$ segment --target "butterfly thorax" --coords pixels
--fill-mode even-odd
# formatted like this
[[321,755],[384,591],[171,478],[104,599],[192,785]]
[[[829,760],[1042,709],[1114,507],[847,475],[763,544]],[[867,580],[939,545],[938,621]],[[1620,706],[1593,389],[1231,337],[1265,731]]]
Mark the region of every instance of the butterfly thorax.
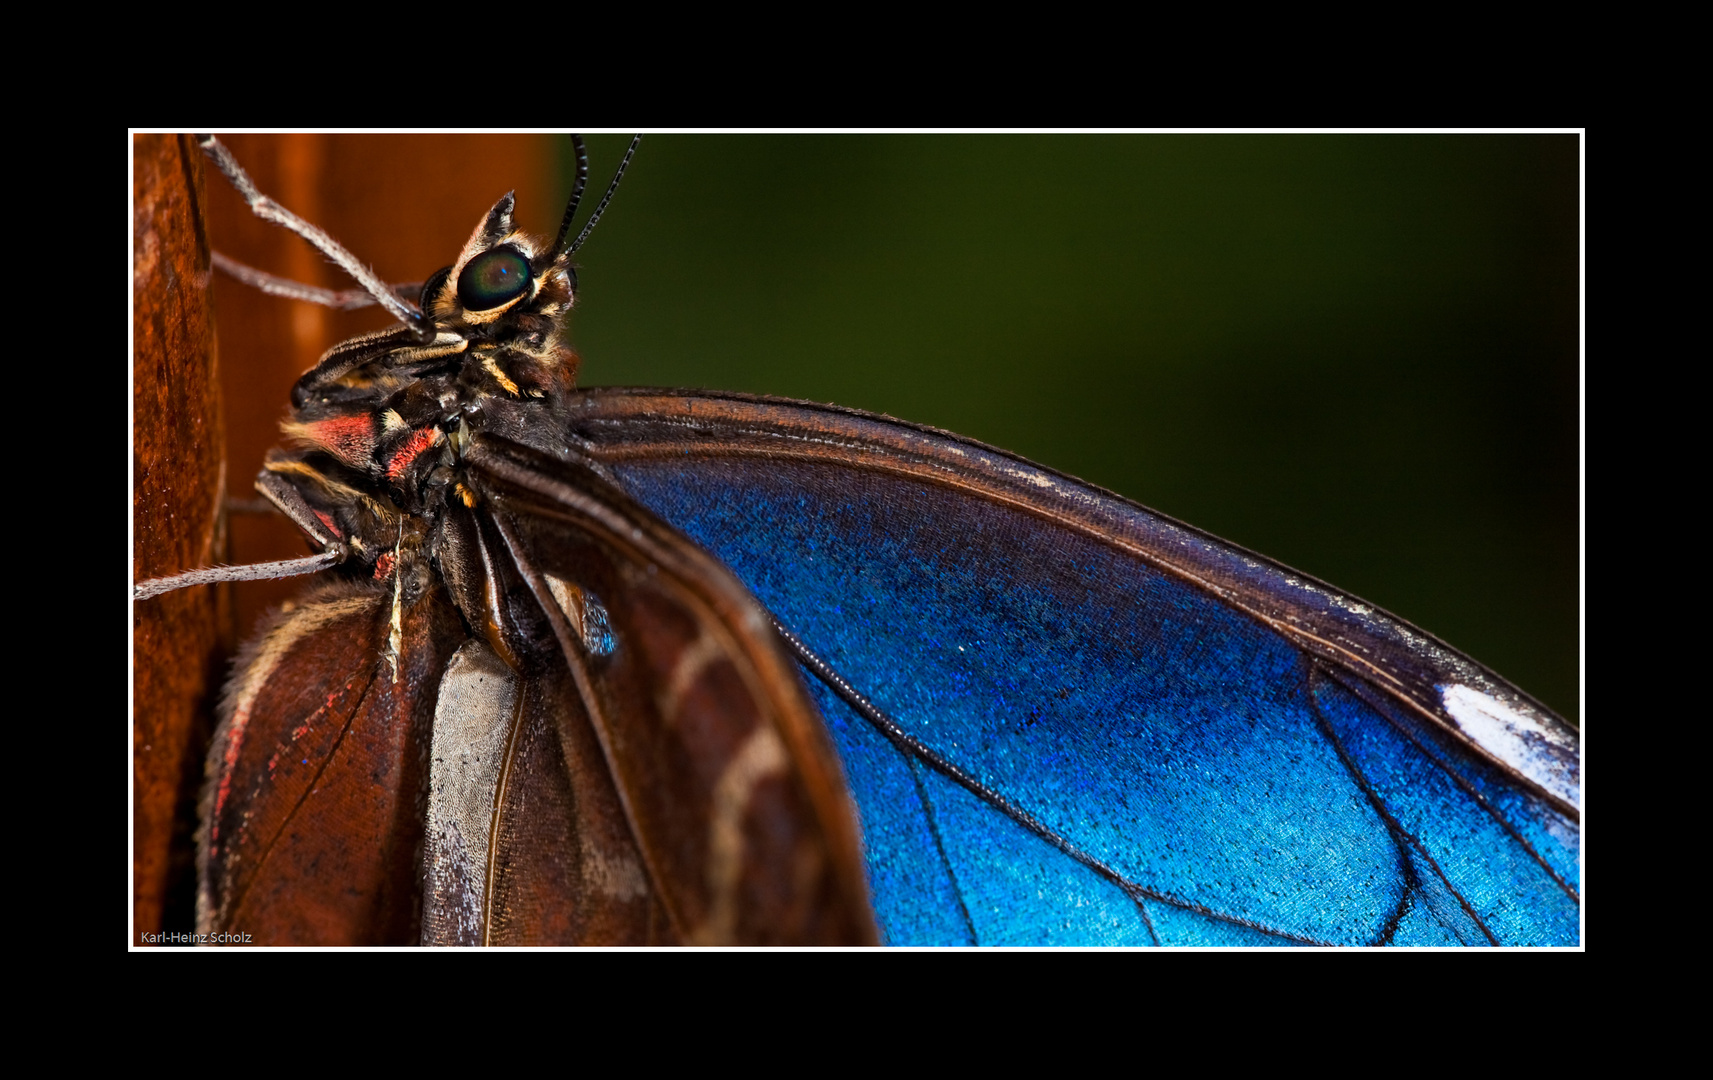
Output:
[[295,384],[290,417],[281,425],[289,444],[270,453],[257,486],[277,503],[302,501],[293,516],[309,516],[349,551],[345,572],[380,579],[398,573],[401,562],[418,563],[437,555],[453,507],[474,508],[478,496],[461,478],[461,455],[477,435],[497,436],[556,455],[564,453],[568,395],[574,386],[578,357],[563,339],[562,320],[574,302],[574,275],[567,256],[554,256],[547,244],[512,228],[510,193],[488,213],[453,264],[430,277],[421,290],[421,309],[433,322],[432,338],[403,325],[360,336],[334,346]]

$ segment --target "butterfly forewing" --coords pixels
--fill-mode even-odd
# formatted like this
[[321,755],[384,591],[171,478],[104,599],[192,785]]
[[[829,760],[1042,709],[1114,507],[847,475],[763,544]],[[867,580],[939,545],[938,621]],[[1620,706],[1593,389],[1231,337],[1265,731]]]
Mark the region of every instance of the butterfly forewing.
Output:
[[425,867],[423,943],[447,945],[508,944],[672,944],[680,940],[647,873],[569,669],[563,663],[538,665],[528,677],[517,674],[481,639],[472,639],[458,652],[442,681],[436,717]]
[[[658,888],[675,930],[688,944],[873,941],[855,823],[837,761],[802,685],[761,610],[724,568],[588,468],[492,438],[468,456],[471,475],[550,622],[584,708],[561,710],[560,727],[588,722],[614,782],[650,880]],[[620,890],[631,877],[627,863],[614,862],[611,879]],[[589,629],[597,607],[610,631],[610,640]],[[568,731],[562,745],[586,738],[578,731]]]
[[593,389],[580,395],[573,429],[627,490],[722,558],[781,620],[948,768],[893,746],[833,694],[819,694],[864,817],[876,911],[890,942],[1312,943],[1560,943],[1577,940],[1577,823],[1548,776],[1477,742],[1438,701],[1448,686],[1522,709],[1521,695],[1416,630],[1316,582],[1087,486],[968,440],[846,410],[731,395]]

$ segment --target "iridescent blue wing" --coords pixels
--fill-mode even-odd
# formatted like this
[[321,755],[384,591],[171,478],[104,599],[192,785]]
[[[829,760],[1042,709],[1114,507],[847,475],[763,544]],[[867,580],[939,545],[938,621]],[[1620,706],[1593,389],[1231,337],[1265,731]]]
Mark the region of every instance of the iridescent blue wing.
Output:
[[722,559],[791,632],[901,729],[888,735],[820,680],[808,679],[839,748],[863,826],[872,898],[885,940],[895,944],[1119,944],[1562,945],[1579,943],[1580,780],[1577,731],[1495,675],[1419,630],[1321,583],[1088,485],[966,439],[850,410],[734,395],[611,389],[582,392],[572,432],[625,489]]

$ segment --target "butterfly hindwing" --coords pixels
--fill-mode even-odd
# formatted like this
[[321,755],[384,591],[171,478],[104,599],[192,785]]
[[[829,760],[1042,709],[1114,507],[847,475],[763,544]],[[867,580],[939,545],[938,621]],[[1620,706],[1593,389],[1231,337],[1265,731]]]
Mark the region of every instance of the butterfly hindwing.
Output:
[[209,757],[199,855],[198,921],[201,932],[239,931],[261,944],[415,943],[418,931],[418,860],[430,725],[442,670],[466,634],[443,590],[432,586],[400,611],[400,650],[392,656],[393,608],[386,585],[368,582],[342,582],[314,589],[271,619],[238,660]]

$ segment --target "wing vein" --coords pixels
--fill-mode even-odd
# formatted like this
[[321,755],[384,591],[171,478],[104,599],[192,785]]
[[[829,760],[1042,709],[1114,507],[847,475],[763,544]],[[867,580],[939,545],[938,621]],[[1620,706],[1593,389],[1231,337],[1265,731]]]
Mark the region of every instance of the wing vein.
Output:
[[[1417,837],[1396,818],[1353,759],[1326,715],[1312,688],[1313,675],[1326,669],[1306,658],[1303,663],[1305,695],[1313,709],[1317,725],[1369,802],[1385,823],[1396,845],[1412,848],[1430,867],[1491,944],[1497,947],[1501,943],[1460,890],[1451,883],[1438,863]],[[1410,893],[1406,890],[1404,897],[1383,931],[1379,943],[1384,945],[1406,912]],[[1413,885],[1416,879],[1406,852],[1400,851],[1408,880]]]
[[529,688],[521,678],[513,698],[512,715],[508,723],[507,739],[499,777],[495,787],[490,815],[481,915],[481,945],[490,945],[494,918],[494,897],[497,885],[498,853],[501,842],[502,811],[510,782],[520,734],[523,727],[524,705]]
[[1135,902],[1144,897],[1179,906],[1204,916],[1308,945],[1333,946],[1332,942],[1321,941],[1214,910],[1188,900],[1167,895],[1128,879],[913,736],[865,696],[770,613],[773,626],[802,665],[902,751],[933,768],[1050,845],[1124,891]]
[[976,946],[981,943],[964,897],[964,891],[952,862],[946,852],[941,831],[933,809],[932,802],[920,773],[921,763],[914,755],[906,754],[906,761],[912,780],[922,804],[936,851],[951,880],[954,895],[971,944]]
[[318,765],[313,776],[289,811],[283,816],[279,825],[256,860],[243,889],[223,908],[226,915],[238,910],[272,854],[279,840],[299,813],[309,796],[318,790],[319,783],[350,731],[353,720],[360,712],[375,682],[375,670],[371,670],[369,676],[351,708],[346,714],[337,737]]
[[[1580,900],[1577,889],[1566,881],[1524,836],[1492,804],[1490,800],[1467,780],[1446,766],[1437,754],[1424,745],[1417,734],[1395,720],[1384,706],[1384,699],[1376,702],[1374,692],[1360,681],[1348,679],[1343,672],[1333,669],[1325,673],[1379,712],[1400,735],[1411,743],[1455,785],[1478,804],[1558,885],[1573,900]],[[1548,801],[1550,806],[1559,810],[1557,801]]]

